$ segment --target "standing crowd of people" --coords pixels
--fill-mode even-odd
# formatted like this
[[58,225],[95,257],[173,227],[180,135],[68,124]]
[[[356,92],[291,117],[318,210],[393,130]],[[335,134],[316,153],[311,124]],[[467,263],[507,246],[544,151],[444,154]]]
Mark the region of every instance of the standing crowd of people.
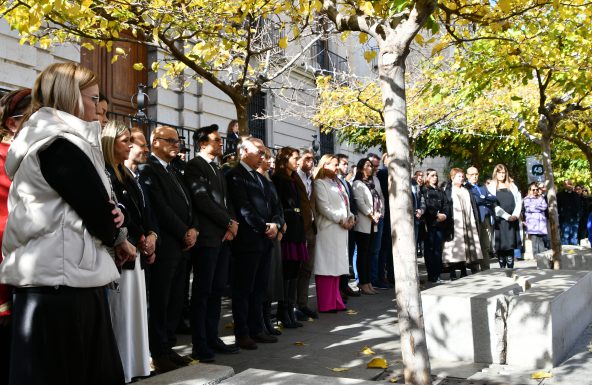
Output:
[[[180,159],[182,142],[175,128],[164,126],[154,127],[147,140],[144,131],[107,118],[108,101],[100,93],[96,74],[76,63],[51,64],[38,76],[32,88],[14,91],[0,99],[1,134],[0,153],[0,205],[3,259],[0,265],[0,337],[11,344],[0,345],[0,372],[10,384],[122,384],[150,375],[152,368],[161,373],[199,362],[214,362],[217,355],[257,349],[260,343],[276,343],[282,332],[272,321],[294,329],[304,326],[303,320],[345,310],[350,296],[372,295],[393,287],[392,231],[389,217],[387,157],[371,154],[359,160],[352,174],[346,154],[324,154],[315,167],[313,150],[283,147],[274,156],[259,138],[238,136],[238,122],[230,122],[226,153],[217,124],[195,130],[196,156],[188,161]],[[504,165],[498,164],[486,186],[478,182],[479,170],[454,168],[443,188],[434,169],[416,172],[412,185],[417,251],[424,256],[430,282],[440,282],[443,270],[453,277],[489,268],[489,258],[496,256],[501,267],[513,268],[515,251],[521,246],[521,217],[537,252],[546,248],[546,201],[537,183],[529,186],[528,196],[523,199]],[[585,213],[575,215],[576,198],[558,196],[564,240],[571,240]],[[192,355],[183,357],[173,350],[188,291]],[[231,296],[235,344],[227,344],[218,336],[223,297]],[[309,303],[312,276],[316,286],[316,311]],[[349,284],[357,276],[358,287]]]
[[[182,141],[174,127],[156,126],[147,138],[142,130],[107,118],[108,100],[100,93],[96,74],[74,63],[51,64],[39,75],[31,89],[13,91],[0,100],[2,127],[1,161],[6,172],[0,177],[4,233],[0,269],[0,334],[5,342],[0,349],[5,378],[11,384],[119,384],[150,375],[152,369],[162,373],[185,366],[194,361],[213,362],[217,354],[233,354],[258,348],[258,344],[277,342],[282,329],[273,324],[273,318],[285,328],[300,328],[308,318],[345,310],[348,297],[376,293],[375,286],[392,287],[378,242],[385,212],[384,185],[376,177],[379,159],[376,155],[366,158],[351,182],[347,180],[348,160],[345,155],[324,155],[315,168],[313,151],[284,147],[274,156],[259,138],[237,136],[236,121],[231,122],[226,154],[217,125],[203,127],[193,132],[197,155],[187,162],[180,158]],[[173,350],[188,291],[192,355],[183,357]],[[225,343],[218,335],[222,301],[224,295],[231,296],[236,344]],[[309,304],[312,275],[317,291],[317,310]],[[349,284],[353,269],[361,272],[359,290]],[[352,267],[356,242],[358,249],[357,270]],[[277,301],[275,316],[271,305]]]

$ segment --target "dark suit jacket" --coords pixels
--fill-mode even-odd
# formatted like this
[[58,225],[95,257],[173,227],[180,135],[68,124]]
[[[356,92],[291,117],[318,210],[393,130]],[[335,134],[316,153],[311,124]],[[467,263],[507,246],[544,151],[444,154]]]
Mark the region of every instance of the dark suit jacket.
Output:
[[232,243],[233,251],[237,254],[248,252],[263,252],[271,246],[271,241],[264,235],[267,227],[266,223],[275,223],[281,226],[282,221],[280,217],[279,212],[272,203],[274,198],[270,186],[270,182],[266,181],[263,177],[257,174],[260,184],[248,170],[239,163],[239,164],[228,172],[226,176],[228,185],[229,194],[231,198],[232,204],[236,209],[236,216],[239,223],[239,227],[237,236]]
[[297,187],[300,200],[300,207],[302,215],[305,233],[312,229],[316,235],[316,227],[314,223],[314,207],[315,203],[314,194],[314,183],[312,184],[313,190],[310,199],[308,198],[305,185],[299,175],[295,175],[294,179]]
[[301,243],[305,241],[304,227],[302,213],[300,209],[300,194],[296,185],[296,178],[300,179],[299,175],[288,176],[283,173],[277,173],[273,175],[272,180],[280,200],[284,218],[287,228],[282,241],[287,242],[292,242]]
[[[136,247],[142,236],[146,235],[150,232],[158,233],[156,227],[152,221],[152,215],[139,185],[133,180],[133,176],[126,173],[125,166],[120,166],[120,171],[124,177],[121,183],[116,177],[113,169],[109,164],[105,167],[109,174],[114,192],[117,198],[119,204],[123,206],[122,210],[125,216],[124,225],[128,230],[128,241]],[[123,265],[123,269],[133,269],[135,265],[135,261],[127,262]],[[145,267],[144,258],[142,258],[142,266]]]
[[[155,157],[151,155],[147,163],[139,166],[140,174],[140,182],[149,196],[153,211],[157,220],[160,231],[159,236],[163,239],[160,243],[161,249],[167,253],[175,251],[168,249],[171,247],[177,249],[184,246],[183,240],[184,236],[188,229],[193,227],[198,228],[197,221],[192,214],[192,206],[189,192],[186,189],[182,179],[175,170],[175,177],[168,172]],[[177,178],[178,185],[174,182],[173,177]],[[185,195],[180,191],[179,186],[183,189]],[[184,198],[187,197],[188,201]]]
[[200,246],[213,247],[219,247],[226,232],[231,219],[235,218],[231,200],[228,194],[226,180],[221,169],[218,166],[216,171],[207,161],[200,156],[197,156],[188,162],[185,168],[184,179],[192,200],[194,213],[199,223],[199,234],[197,242]]

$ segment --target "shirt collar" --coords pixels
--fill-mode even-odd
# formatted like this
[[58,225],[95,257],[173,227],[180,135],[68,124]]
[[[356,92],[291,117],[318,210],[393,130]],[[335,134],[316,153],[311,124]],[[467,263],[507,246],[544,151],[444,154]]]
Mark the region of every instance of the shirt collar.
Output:
[[153,153],[152,155],[153,155],[166,170],[169,165],[170,164],[166,162]]

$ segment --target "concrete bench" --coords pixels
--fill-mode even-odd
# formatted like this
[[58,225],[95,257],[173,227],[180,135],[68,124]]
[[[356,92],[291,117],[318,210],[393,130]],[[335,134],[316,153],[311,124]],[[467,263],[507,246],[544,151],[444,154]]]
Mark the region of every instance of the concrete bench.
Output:
[[[560,258],[561,264],[561,270],[585,270],[592,271],[592,248],[583,246],[563,245],[562,248],[562,254]],[[537,268],[542,269],[550,269],[552,266],[552,258],[553,250],[547,250],[547,251],[533,255],[537,263]]]
[[428,349],[430,356],[443,360],[501,364],[506,364],[535,369],[558,365],[565,357],[581,333],[592,320],[592,273],[586,271],[521,269],[512,271],[493,269],[466,277],[448,284],[435,287],[422,292],[422,298]]

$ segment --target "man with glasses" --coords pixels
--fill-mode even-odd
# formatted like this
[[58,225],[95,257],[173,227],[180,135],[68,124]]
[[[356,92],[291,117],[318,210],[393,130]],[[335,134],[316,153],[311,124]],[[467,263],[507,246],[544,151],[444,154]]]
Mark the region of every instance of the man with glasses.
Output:
[[496,199],[488,190],[487,188],[478,182],[479,172],[476,167],[468,167],[466,175],[467,181],[465,184],[477,206],[479,213],[479,233],[480,241],[483,257],[483,259],[479,260],[481,267],[481,271],[490,269],[490,256],[493,250],[492,245],[493,228],[492,226],[494,219],[493,209]]
[[149,285],[149,302],[150,306],[149,323],[150,348],[155,368],[158,372],[165,372],[187,365],[191,362],[190,358],[180,356],[171,349],[176,343],[175,331],[181,316],[183,307],[185,274],[188,256],[187,251],[194,246],[197,236],[197,220],[193,215],[191,199],[178,172],[170,164],[179,151],[179,138],[175,129],[167,126],[159,126],[152,131],[152,153],[146,164],[140,165],[140,181],[152,204],[152,210],[157,220],[160,231],[156,252],[156,260],[151,267]]
[[234,331],[237,345],[242,349],[250,350],[257,349],[257,343],[270,343],[277,342],[277,337],[263,333],[262,312],[263,297],[269,281],[271,253],[273,245],[272,241],[276,238],[281,227],[280,213],[269,203],[273,200],[271,187],[256,170],[261,164],[265,156],[264,145],[260,139],[247,137],[239,144],[240,160],[239,164],[227,173],[227,182],[231,204],[237,208],[236,217],[239,224],[237,234],[232,244],[232,310],[234,321]]

